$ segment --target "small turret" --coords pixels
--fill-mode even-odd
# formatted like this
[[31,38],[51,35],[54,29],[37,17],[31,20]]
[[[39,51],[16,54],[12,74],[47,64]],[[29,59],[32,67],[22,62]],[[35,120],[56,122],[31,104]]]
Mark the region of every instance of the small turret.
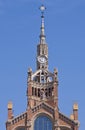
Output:
[[8,105],[8,120],[12,119],[13,117],[13,106],[12,102],[9,102]]
[[73,106],[73,110],[74,120],[78,120],[78,104],[76,102]]

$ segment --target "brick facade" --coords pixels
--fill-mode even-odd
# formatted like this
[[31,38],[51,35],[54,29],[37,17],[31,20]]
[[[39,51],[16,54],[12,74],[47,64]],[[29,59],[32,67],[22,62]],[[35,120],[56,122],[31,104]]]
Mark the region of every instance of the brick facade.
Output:
[[12,102],[9,102],[8,105],[8,119],[6,123],[6,130],[19,130],[22,128],[24,128],[24,130],[34,130],[34,123],[36,119],[39,115],[45,115],[50,118],[53,124],[53,130],[78,130],[79,125],[78,116],[78,104],[74,104],[73,108],[73,112],[70,118],[60,112],[58,108],[58,73],[57,69],[54,69],[54,72],[52,73],[48,71],[48,47],[45,40],[44,23],[44,17],[42,13],[41,20],[41,29],[40,38],[40,42],[37,46],[37,62],[36,60],[37,65],[37,69],[34,73],[30,67],[28,71],[27,86],[27,92],[26,90],[27,96],[27,108],[25,112],[21,114],[16,117],[13,116],[13,107]]

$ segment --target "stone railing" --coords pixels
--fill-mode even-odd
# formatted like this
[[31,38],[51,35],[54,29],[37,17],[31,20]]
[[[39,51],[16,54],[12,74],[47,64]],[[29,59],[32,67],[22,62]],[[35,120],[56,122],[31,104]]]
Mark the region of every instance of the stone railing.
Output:
[[33,87],[42,88],[52,87],[53,86],[53,82],[45,83],[38,83],[33,81],[32,83]]
[[11,120],[13,121],[10,123],[14,124],[20,121],[21,120],[26,119],[27,113],[26,112],[18,116]]

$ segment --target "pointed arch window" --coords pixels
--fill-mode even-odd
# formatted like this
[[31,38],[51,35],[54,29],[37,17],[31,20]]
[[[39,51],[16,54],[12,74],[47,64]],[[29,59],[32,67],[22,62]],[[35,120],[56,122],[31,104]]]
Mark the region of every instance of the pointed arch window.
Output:
[[34,123],[34,130],[53,130],[53,124],[51,120],[51,119],[44,115],[40,115],[42,116],[38,116]]

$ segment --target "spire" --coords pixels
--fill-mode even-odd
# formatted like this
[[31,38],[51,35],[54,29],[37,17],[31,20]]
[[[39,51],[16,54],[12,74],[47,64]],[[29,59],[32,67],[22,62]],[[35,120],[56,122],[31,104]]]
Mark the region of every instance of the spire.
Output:
[[41,12],[41,26],[40,31],[41,29],[40,34],[40,41],[38,45],[37,46],[37,70],[40,69],[48,69],[48,47],[46,43],[46,39],[45,41],[46,37],[45,34],[44,21],[44,13],[45,9],[46,9],[44,5],[40,5],[42,6],[39,8]]
[[46,43],[45,40],[45,36],[46,38],[45,34],[44,21],[44,13],[45,9],[46,9],[44,5],[43,4],[40,8],[42,16],[41,14],[41,27],[40,40],[40,44],[45,44]]

